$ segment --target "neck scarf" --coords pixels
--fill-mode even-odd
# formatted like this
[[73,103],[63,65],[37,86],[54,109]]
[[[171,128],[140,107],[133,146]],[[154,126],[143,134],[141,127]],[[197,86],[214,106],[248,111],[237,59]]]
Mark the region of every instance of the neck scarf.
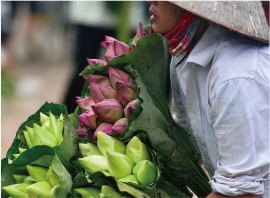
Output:
[[175,29],[170,32],[166,34],[161,35],[165,37],[166,37],[171,48],[169,51],[172,55],[179,55],[187,51],[190,51],[190,42],[194,35],[198,27],[200,18],[195,15],[190,13],[191,12],[186,12],[182,18],[181,19],[179,23],[175,28]]

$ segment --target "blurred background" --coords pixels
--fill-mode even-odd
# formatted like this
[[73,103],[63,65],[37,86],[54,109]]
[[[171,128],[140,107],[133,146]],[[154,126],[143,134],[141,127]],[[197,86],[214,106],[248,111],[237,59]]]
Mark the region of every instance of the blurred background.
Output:
[[1,159],[4,158],[8,149],[11,145],[19,127],[28,117],[36,112],[46,101],[57,103],[66,104],[69,113],[73,112],[77,105],[75,102],[75,96],[79,96],[84,85],[84,79],[78,75],[88,64],[86,58],[97,59],[104,59],[105,49],[99,44],[105,40],[105,35],[114,37],[119,40],[124,42],[136,35],[136,30],[140,21],[144,26],[150,24],[148,11],[150,3],[139,1],[133,2],[129,1],[113,2],[100,1],[68,2],[63,1],[59,2],[55,1],[1,1]]

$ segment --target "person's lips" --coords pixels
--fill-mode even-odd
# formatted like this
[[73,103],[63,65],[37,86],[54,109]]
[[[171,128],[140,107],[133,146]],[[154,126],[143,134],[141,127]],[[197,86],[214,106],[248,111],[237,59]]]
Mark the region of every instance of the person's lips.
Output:
[[150,19],[152,22],[158,18],[155,14],[150,8],[149,11],[152,15],[151,15]]

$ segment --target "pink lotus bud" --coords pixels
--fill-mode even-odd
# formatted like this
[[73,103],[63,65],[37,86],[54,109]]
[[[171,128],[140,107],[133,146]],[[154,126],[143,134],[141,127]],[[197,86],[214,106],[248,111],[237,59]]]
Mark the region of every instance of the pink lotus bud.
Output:
[[123,108],[119,101],[114,99],[106,99],[101,102],[97,103],[96,104],[92,106],[92,108],[95,113],[101,120],[105,122],[114,123],[118,120],[122,118],[124,115]]
[[76,131],[78,136],[79,135],[83,135],[87,137],[88,138],[90,138],[90,136],[87,131],[86,129],[77,129]]
[[81,98],[82,97],[76,96],[76,100],[80,100]]
[[109,66],[108,69],[109,76],[111,81],[111,83],[114,89],[115,89],[115,83],[118,82],[122,82],[133,83],[134,85],[134,81],[132,77],[126,73],[121,70],[114,68]]
[[124,110],[125,116],[127,119],[130,119],[133,113],[137,107],[139,103],[139,100],[137,99],[134,100],[128,103]]
[[128,124],[128,119],[126,118],[122,118],[120,119],[113,125],[112,130],[113,135],[118,136],[124,132]]
[[134,39],[133,38],[133,43],[132,43],[135,47],[137,44],[137,40],[146,35],[147,35],[147,33],[140,22],[139,21],[139,25],[137,29],[137,33]]
[[127,104],[133,100],[137,99],[136,98],[135,96],[137,91],[137,86],[133,84],[130,83],[116,82],[116,89],[115,87],[116,95],[117,97],[119,102],[125,107]]
[[111,37],[106,36],[105,39],[105,41],[101,42],[101,46],[102,44],[105,48],[106,46],[107,53],[106,51],[106,56],[119,56],[128,52],[130,47],[126,44],[115,39]]
[[81,122],[79,122],[78,130],[79,129],[84,129],[85,127],[85,125]]
[[97,83],[106,87],[111,87],[112,89],[112,86],[109,78],[104,76],[98,75],[87,75],[88,82],[92,81],[96,83]]
[[89,81],[90,89],[90,93],[95,103],[97,103],[103,101],[105,99],[117,99],[116,97],[115,90],[113,88],[107,87],[104,86],[99,84],[92,81]]
[[104,133],[108,135],[111,135],[112,134],[112,130],[111,130],[113,126],[113,124],[109,123],[103,122],[96,130],[93,136],[93,137],[96,141],[97,137],[97,133],[98,131],[102,131]]
[[96,59],[88,59],[87,57],[88,64],[90,65],[94,65],[98,63],[102,66],[106,65],[108,63],[104,60]]
[[105,56],[106,61],[109,62],[115,57],[117,56]]
[[85,112],[76,118],[80,119],[78,120],[81,122],[86,126],[92,130],[95,130],[97,128],[96,123],[97,115],[91,110],[86,112]]
[[92,98],[88,98],[84,99],[80,99],[76,100],[76,101],[78,105],[83,111],[84,112],[91,110],[92,110],[91,106],[95,104]]

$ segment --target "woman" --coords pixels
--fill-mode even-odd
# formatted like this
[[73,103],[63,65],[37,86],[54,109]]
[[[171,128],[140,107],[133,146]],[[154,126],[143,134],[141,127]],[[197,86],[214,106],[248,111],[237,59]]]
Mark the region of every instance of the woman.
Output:
[[[152,15],[150,19],[153,23],[152,27],[155,32],[161,34],[168,39],[168,43],[171,47],[170,52],[173,56],[171,63],[171,79],[173,98],[173,106],[174,118],[178,123],[189,131],[195,146],[202,157],[202,161],[211,178],[210,183],[213,191],[207,198],[218,198],[231,196],[240,197],[269,197],[269,63],[269,45],[263,42],[269,43],[269,30],[260,2],[180,2],[148,1],[151,5],[149,10]],[[253,23],[254,31],[244,24],[240,25],[241,21]],[[258,17],[263,16],[264,18],[257,19],[253,12],[255,8]],[[218,23],[223,26],[215,25],[212,21]],[[247,9],[247,14],[242,12]],[[202,9],[208,5],[208,9]],[[229,31],[226,27],[235,31]],[[241,32],[244,36],[237,34]]]

